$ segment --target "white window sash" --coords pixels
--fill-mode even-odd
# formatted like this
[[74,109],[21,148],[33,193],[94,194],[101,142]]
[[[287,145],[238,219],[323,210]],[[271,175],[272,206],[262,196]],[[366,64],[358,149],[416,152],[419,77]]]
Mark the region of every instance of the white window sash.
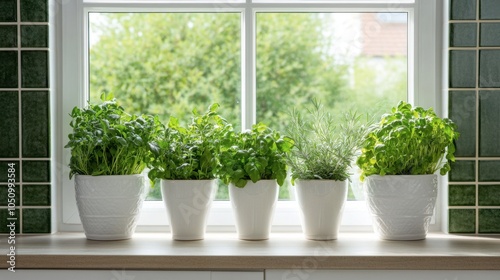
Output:
[[[199,0],[195,1],[133,0],[78,0],[65,2],[61,7],[62,39],[62,56],[58,58],[61,62],[62,70],[58,75],[58,80],[62,85],[62,91],[59,91],[61,111],[57,116],[61,125],[56,128],[57,143],[62,147],[68,141],[67,136],[71,130],[69,126],[69,114],[74,106],[85,106],[88,92],[88,45],[87,12],[200,12],[242,12],[242,96],[242,126],[248,129],[255,121],[256,104],[255,67],[255,13],[260,12],[387,12],[408,12],[408,100],[414,104],[426,107],[434,107],[439,115],[442,111],[442,45],[441,34],[443,15],[440,1],[430,0],[404,0],[400,1],[366,0],[336,1],[338,0],[294,1],[267,0],[247,1],[227,0],[219,1]],[[82,231],[81,223],[77,212],[73,182],[69,180],[69,149],[58,148],[54,155],[55,159],[53,176],[57,190],[57,229],[61,231]],[[341,231],[371,231],[371,222],[364,201],[347,201],[344,210]],[[168,231],[166,212],[162,202],[144,202],[138,231]],[[273,231],[300,231],[299,209],[294,201],[279,201],[275,212]],[[208,231],[235,231],[230,202],[221,202],[215,201],[209,220]],[[439,194],[435,218],[430,230],[440,230],[446,217],[442,207],[445,196]],[[439,183],[440,189],[447,184],[444,176]]]

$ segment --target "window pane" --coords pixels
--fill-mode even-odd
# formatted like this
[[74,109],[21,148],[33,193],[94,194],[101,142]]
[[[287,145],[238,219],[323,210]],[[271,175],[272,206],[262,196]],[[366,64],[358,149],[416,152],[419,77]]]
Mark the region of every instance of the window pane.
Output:
[[[379,115],[394,106],[400,100],[407,100],[407,13],[257,13],[257,20],[256,56],[257,94],[257,121],[261,121],[280,131],[285,131],[288,121],[288,111],[294,107],[298,110],[312,98],[317,98],[333,114],[340,116],[348,110],[352,109],[358,112]],[[357,188],[350,188],[349,199],[356,200]],[[281,199],[286,199],[286,193],[282,193]]]
[[[240,13],[89,13],[90,102],[99,102],[99,97],[102,92],[112,92],[126,110],[132,113],[141,113],[158,115],[165,124],[170,116],[176,116],[183,123],[189,122],[194,107],[200,112],[206,111],[210,104],[217,102],[221,105],[219,113],[232,123],[238,131],[241,126],[240,110],[241,78]],[[161,199],[159,188],[155,188],[150,195],[151,199]]]

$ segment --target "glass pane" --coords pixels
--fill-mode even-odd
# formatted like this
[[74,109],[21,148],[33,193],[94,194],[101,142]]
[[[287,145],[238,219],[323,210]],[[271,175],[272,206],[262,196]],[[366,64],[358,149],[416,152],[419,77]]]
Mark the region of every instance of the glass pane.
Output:
[[[351,109],[361,113],[373,114],[376,118],[402,100],[407,100],[407,13],[257,13],[257,19],[256,57],[257,93],[257,121],[261,121],[278,130],[284,131],[288,123],[288,114],[291,108],[301,111],[301,106],[307,104],[310,99],[315,98],[321,102],[329,112],[338,116]],[[349,192],[349,200],[361,199],[360,189],[354,181]],[[284,189],[280,195],[280,199],[288,199],[287,193]]]
[[[132,113],[141,113],[158,115],[165,124],[170,116],[176,116],[183,123],[189,122],[192,110],[196,108],[199,112],[205,112],[210,104],[217,102],[221,105],[219,113],[232,123],[238,131],[241,127],[240,109],[241,79],[240,13],[89,13],[89,37],[90,51],[89,56],[90,102],[99,102],[99,97],[102,92],[112,92],[126,110]],[[149,195],[149,199],[161,199],[159,188],[155,188]]]

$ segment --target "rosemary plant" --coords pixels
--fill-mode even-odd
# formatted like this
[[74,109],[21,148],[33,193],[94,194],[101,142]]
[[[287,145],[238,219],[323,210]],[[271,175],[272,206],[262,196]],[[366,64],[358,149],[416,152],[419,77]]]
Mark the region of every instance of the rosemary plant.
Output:
[[360,148],[364,138],[368,130],[368,119],[357,113],[353,112],[349,112],[338,117],[326,111],[323,105],[318,100],[312,100],[310,106],[306,108],[306,115],[295,109],[290,113],[291,118],[291,122],[287,129],[287,134],[294,139],[295,145],[288,157],[287,162],[291,170],[292,185],[296,179],[311,180],[332,180],[343,181],[349,178],[349,169],[355,157],[356,153]]

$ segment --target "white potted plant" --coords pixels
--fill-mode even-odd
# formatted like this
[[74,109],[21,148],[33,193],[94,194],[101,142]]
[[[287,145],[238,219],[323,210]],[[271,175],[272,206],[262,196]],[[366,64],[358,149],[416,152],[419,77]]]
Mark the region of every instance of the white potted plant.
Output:
[[454,154],[455,150],[454,141],[460,136],[456,130],[456,126],[450,119],[438,117],[432,108],[426,110],[401,101],[391,112],[382,116],[380,121],[367,135],[363,144],[362,153],[356,162],[362,171],[361,180],[365,180],[365,196],[373,218],[374,230],[380,238],[391,240],[414,240],[425,239],[430,221],[433,215],[438,190],[437,183],[437,170],[444,176],[450,169],[450,162],[455,161]]
[[72,120],[70,124],[73,130],[69,137],[69,142],[65,147],[71,149],[70,170],[70,178],[75,177],[76,202],[86,237],[95,240],[117,240],[130,238],[134,232],[142,204],[146,194],[143,171],[154,154],[158,151],[156,141],[161,124],[156,117],[144,115],[140,116],[127,114],[117,103],[112,94],[102,94],[101,99],[104,103],[95,105],[89,104],[87,108],[74,107],[71,114]]
[[220,176],[224,183],[229,184],[229,194],[236,222],[236,228],[240,239],[247,240],[263,240],[269,238],[274,210],[278,195],[278,188],[284,184],[287,175],[286,156],[293,146],[293,139],[283,136],[261,123],[257,123],[250,130],[234,134],[228,142],[226,147],[221,156],[222,168],[220,172]]
[[163,200],[167,209],[167,214],[169,218],[173,240],[196,240],[203,239],[206,231],[206,223],[210,208],[215,195],[217,183],[216,177],[221,165],[219,158],[220,150],[224,138],[233,131],[232,126],[216,112],[219,106],[218,104],[212,104],[203,116],[193,109],[193,117],[191,123],[185,127],[180,125],[178,119],[171,117],[164,134],[158,142],[159,146],[159,154],[151,164],[151,169],[148,175],[151,180],[161,179],[161,189]]
[[331,240],[337,238],[343,210],[348,191],[348,183],[350,168],[367,132],[367,122],[363,121],[362,116],[355,113],[347,113],[341,116],[335,116],[325,111],[324,107],[316,100],[312,100],[311,105],[304,114],[294,109],[291,114],[291,121],[287,128],[287,133],[294,141],[295,145],[287,159],[291,174],[291,182],[295,186],[296,196],[301,212],[301,219],[303,232],[306,238],[314,240]]

